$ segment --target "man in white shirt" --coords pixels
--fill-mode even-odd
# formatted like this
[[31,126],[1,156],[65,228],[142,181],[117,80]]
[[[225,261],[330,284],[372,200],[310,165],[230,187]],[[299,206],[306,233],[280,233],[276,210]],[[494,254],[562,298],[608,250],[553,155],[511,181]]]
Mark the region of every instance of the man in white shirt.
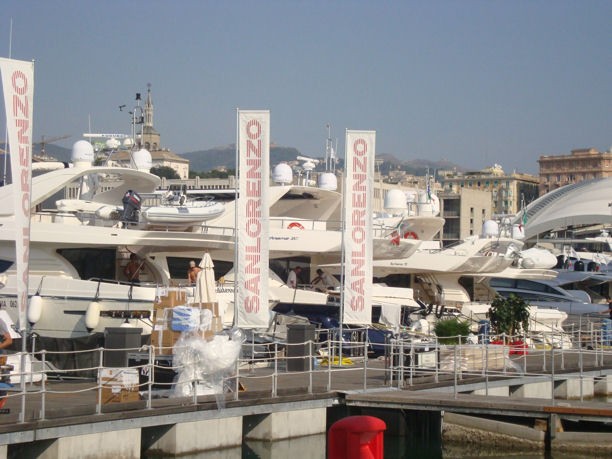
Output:
[[298,277],[301,271],[301,267],[298,266],[290,270],[287,280],[286,284],[291,288],[297,288],[298,284]]

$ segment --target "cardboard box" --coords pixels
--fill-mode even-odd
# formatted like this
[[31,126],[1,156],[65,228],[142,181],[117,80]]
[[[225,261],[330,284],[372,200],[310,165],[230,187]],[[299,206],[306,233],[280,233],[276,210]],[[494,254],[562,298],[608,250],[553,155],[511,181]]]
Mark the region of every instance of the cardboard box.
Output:
[[168,308],[172,308],[175,306],[182,305],[186,304],[187,298],[186,291],[182,289],[174,288],[169,288],[167,294],[167,295],[161,297],[159,302],[155,303],[154,307],[155,311],[164,309]]
[[140,399],[139,392],[139,373],[137,368],[102,368],[100,376],[100,383],[102,386],[102,404],[115,403],[122,403],[138,401]]
[[220,316],[219,315],[219,306],[218,302],[207,302],[199,303],[195,302],[192,306],[197,307],[201,306],[202,309],[207,309],[211,311],[213,316],[214,317]]

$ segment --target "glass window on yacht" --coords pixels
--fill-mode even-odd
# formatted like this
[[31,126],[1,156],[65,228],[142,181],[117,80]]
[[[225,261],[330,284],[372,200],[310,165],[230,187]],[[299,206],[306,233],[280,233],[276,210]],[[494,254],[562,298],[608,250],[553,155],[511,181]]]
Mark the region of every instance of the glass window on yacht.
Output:
[[98,279],[112,281],[117,280],[116,271],[116,249],[64,248],[66,249],[58,249],[56,252],[66,259],[77,271],[81,279]]
[[517,282],[517,288],[522,289],[536,291],[541,292],[545,292],[549,291],[549,290],[545,284],[540,283],[527,280],[519,279]]

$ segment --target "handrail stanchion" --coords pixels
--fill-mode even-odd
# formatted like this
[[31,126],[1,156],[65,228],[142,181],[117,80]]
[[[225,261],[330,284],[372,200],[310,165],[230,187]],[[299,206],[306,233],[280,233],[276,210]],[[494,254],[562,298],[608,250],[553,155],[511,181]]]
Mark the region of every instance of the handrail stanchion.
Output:
[[364,340],[364,350],[363,348],[364,356],[364,371],[363,384],[363,388],[364,392],[367,391],[367,369],[368,371],[367,364],[368,357],[367,352],[367,333]]
[[154,380],[154,373],[155,369],[154,360],[154,346],[148,346],[149,355],[148,358],[148,384],[146,409],[152,409],[152,388]]
[[241,345],[241,350],[236,360],[234,365],[235,365],[234,373],[236,378],[235,385],[234,397],[234,401],[238,401],[239,397],[240,385],[240,363],[242,352],[242,347],[244,344],[243,342]]
[[527,373],[527,348],[528,350],[527,341],[527,336],[525,332],[523,332],[523,349],[524,373]]
[[331,373],[331,368],[334,357],[334,344],[333,333],[328,331],[327,335],[328,347],[327,345],[328,350],[327,369],[328,377],[327,392],[331,391],[331,380],[332,382]]
[[489,347],[487,343],[483,343],[483,344],[485,348],[485,395],[488,396],[489,394],[489,378],[488,357],[488,353]]
[[308,394],[312,394],[313,392],[313,351],[313,341],[309,339],[307,342],[308,346],[308,371],[309,377]]
[[398,380],[398,388],[402,389],[404,386],[404,365],[405,361],[404,348],[404,343],[402,340],[400,347],[400,357],[399,362],[400,368],[400,372]]
[[[565,360],[565,353],[563,352],[562,343],[562,336],[560,336],[560,342],[561,360],[561,370],[564,370],[565,368],[565,364],[564,366]],[[553,338],[553,348],[554,346],[554,336]]]
[[440,350],[438,338],[436,336],[435,341],[436,362],[435,371],[435,382],[438,383],[439,381],[439,377],[440,357]]
[[[580,385],[580,401],[583,401],[583,382],[584,384],[583,377],[583,361],[582,346],[579,346],[579,365]],[[580,337],[580,332],[579,335]]]
[[272,397],[276,398],[277,394],[277,390],[278,378],[277,379],[278,371],[278,344],[275,340],[274,345],[274,366],[272,378]]
[[544,343],[542,349],[543,362],[542,367],[542,372],[545,373],[546,371],[546,340],[544,337]]
[[42,357],[42,368],[41,377],[42,375],[41,384],[41,408],[39,416],[41,420],[45,420],[46,416],[46,353],[47,351],[43,349],[41,359]]
[[555,380],[554,376],[555,374],[555,357],[554,346],[551,346],[551,402],[554,406],[554,402]]
[[412,387],[413,385],[413,372],[415,364],[415,362],[414,341],[412,339],[410,342],[410,367],[409,382],[409,386]]
[[97,371],[97,381],[98,399],[96,409],[96,414],[101,414],[102,408],[102,383],[101,374],[103,365],[104,349],[102,346],[99,350],[99,361]]
[[456,399],[457,397],[457,347],[455,344],[454,349],[454,375],[453,394],[453,398]]

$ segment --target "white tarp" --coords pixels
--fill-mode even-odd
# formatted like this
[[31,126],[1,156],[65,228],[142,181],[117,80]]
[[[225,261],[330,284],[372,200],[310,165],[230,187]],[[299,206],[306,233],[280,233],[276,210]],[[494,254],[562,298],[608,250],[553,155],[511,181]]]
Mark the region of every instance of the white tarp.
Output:
[[267,328],[269,320],[268,291],[267,287],[268,283],[269,208],[268,199],[269,178],[270,118],[269,111],[246,111],[238,110],[238,130],[239,160],[238,164],[239,192],[237,207],[237,278],[237,309],[236,326],[244,328]]
[[344,280],[343,303],[343,323],[363,325],[371,323],[372,267],[373,251],[372,234],[374,161],[375,155],[375,131],[356,131],[346,130],[346,148],[345,159],[346,177],[343,195],[344,209],[343,219],[345,223],[344,242]]
[[19,312],[19,330],[25,330],[27,326],[27,321],[29,254],[30,226],[31,181],[31,163],[34,83],[34,66],[32,62],[0,58],[0,71],[4,96],[10,157],[12,183],[14,192],[16,263],[17,297]]

